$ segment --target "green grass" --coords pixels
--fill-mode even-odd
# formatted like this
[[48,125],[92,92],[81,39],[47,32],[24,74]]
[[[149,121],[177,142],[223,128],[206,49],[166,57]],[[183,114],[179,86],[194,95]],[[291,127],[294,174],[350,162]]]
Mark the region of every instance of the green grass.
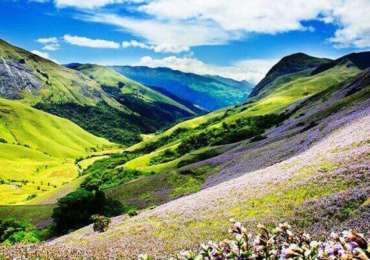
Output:
[[14,218],[18,220],[31,222],[32,224],[36,225],[43,221],[46,221],[51,217],[53,209],[55,206],[54,204],[51,204],[47,205],[28,205],[6,206],[0,206],[0,219],[5,219],[10,217]]
[[60,158],[74,158],[86,155],[93,150],[99,150],[112,144],[103,138],[99,138],[85,131],[76,125],[65,119],[60,118],[29,107],[17,101],[11,101],[0,98],[0,137],[6,140],[7,144],[4,144],[10,146],[14,145],[19,146],[43,153],[44,157],[48,156]]
[[46,113],[30,107],[19,102],[0,99],[0,137],[4,140],[0,145],[0,163],[1,167],[0,178],[3,184],[0,185],[0,204],[30,203],[32,201],[29,196],[31,195],[36,198],[55,189],[72,180],[78,176],[78,172],[74,162],[75,158],[84,157],[95,151],[102,150],[114,145],[104,139],[95,136],[85,131],[76,125],[67,120]]
[[[314,76],[304,73],[298,73],[278,78],[270,92],[266,91],[260,99],[251,101],[245,104],[231,108],[224,109],[180,123],[169,129],[156,135],[147,137],[145,141],[131,147],[126,150],[143,153],[121,164],[123,168],[157,173],[153,176],[143,177],[112,189],[112,193],[120,197],[124,203],[128,201],[142,205],[148,205],[157,201],[162,201],[198,191],[203,183],[208,173],[198,175],[195,170],[191,169],[187,172],[179,173],[179,168],[209,158],[217,154],[206,155],[215,148],[209,147],[216,144],[225,144],[245,139],[242,135],[235,132],[236,126],[254,128],[263,129],[271,127],[270,120],[261,120],[265,118],[271,118],[272,113],[282,113],[287,106],[303,99],[324,95],[329,90],[335,90],[344,82],[357,76],[360,71],[354,67],[338,66]],[[155,184],[167,189],[165,198],[158,199],[156,192]],[[196,145],[190,149],[185,149],[188,153],[179,153],[179,147],[183,147],[187,143]],[[200,134],[206,134],[207,138],[197,139]],[[227,133],[236,133],[227,140]],[[141,200],[135,201],[134,196],[140,196]],[[215,172],[216,170],[209,169],[205,172]],[[189,138],[195,138],[195,141],[189,142]],[[356,95],[364,95],[360,90]],[[258,131],[258,137],[261,137],[261,131]],[[214,133],[208,137],[207,133]],[[220,134],[221,140],[217,139]],[[120,168],[119,164],[114,166]],[[203,143],[203,139],[208,141]],[[202,172],[202,168],[197,171]]]
[[144,208],[152,206],[159,205],[179,197],[199,191],[206,177],[214,171],[216,170],[215,166],[207,165],[203,165],[203,166],[181,172],[162,173],[158,173],[148,176],[143,176],[124,184],[105,190],[106,194],[110,197],[118,200],[123,204],[138,208]]
[[[313,97],[330,89],[336,89],[347,80],[352,78],[360,72],[357,68],[343,66],[338,66],[314,76],[304,73],[298,73],[278,78],[275,86],[270,92],[266,92],[261,98],[236,107],[221,110],[193,119],[183,122],[159,134],[148,137],[142,142],[127,149],[139,154],[134,158],[122,162],[122,168],[148,172],[173,174],[174,178],[168,178],[168,182],[172,183],[170,195],[174,197],[198,191],[204,180],[191,175],[177,175],[180,167],[215,156],[216,154],[207,155],[215,144],[227,144],[245,139],[244,131],[249,136],[257,135],[260,139],[264,130],[279,122],[278,117],[272,117],[273,113],[282,113],[287,106],[302,99]],[[118,187],[122,190],[126,190],[125,184]],[[121,166],[117,164],[113,167],[117,169]],[[145,182],[143,177],[137,182]],[[250,131],[256,128],[256,133]],[[131,196],[127,195],[126,200]]]

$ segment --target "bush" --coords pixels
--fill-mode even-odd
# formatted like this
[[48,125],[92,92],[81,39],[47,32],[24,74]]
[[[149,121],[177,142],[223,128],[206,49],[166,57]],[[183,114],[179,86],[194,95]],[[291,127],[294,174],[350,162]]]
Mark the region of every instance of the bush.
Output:
[[216,156],[220,154],[220,152],[215,149],[211,149],[213,150],[207,150],[203,152],[193,155],[191,158],[182,160],[177,164],[177,167],[180,168],[186,165],[205,160]]
[[33,199],[37,197],[37,194],[30,194],[32,195],[28,195],[26,199],[28,201]]
[[38,230],[31,224],[27,222],[18,220],[11,218],[3,220],[0,220],[0,243],[11,244],[11,245],[19,242],[26,243],[35,243],[40,241],[41,237]]
[[178,155],[175,151],[168,149],[166,150],[157,156],[154,157],[150,160],[149,165],[155,165],[168,162],[173,160],[177,158],[178,156]]
[[5,143],[6,145],[7,141],[7,140],[3,138],[0,138],[0,143]]
[[[323,242],[313,240],[309,234],[303,233],[295,234],[287,223],[281,224],[273,230],[268,230],[264,225],[258,225],[258,231],[255,236],[247,232],[246,228],[239,222],[231,220],[233,224],[229,232],[234,236],[234,240],[225,240],[221,242],[217,242],[209,241],[208,243],[201,245],[200,249],[196,251],[182,251],[176,259],[186,260],[201,259],[213,260],[232,259],[323,259],[369,259],[370,253],[369,241],[364,238],[364,236],[354,231],[345,231],[340,234],[334,233]],[[139,260],[153,259],[147,255],[140,255]]]
[[128,210],[127,214],[131,217],[138,215],[138,214],[137,210],[133,209],[129,209],[131,210]]
[[134,152],[125,152],[119,153],[113,155],[108,158],[97,161],[85,170],[84,174],[89,175],[82,184],[81,187],[88,190],[93,190],[110,188],[131,180],[136,178],[146,173],[144,173],[134,170],[125,170],[121,168],[116,170],[117,166],[122,165],[126,162],[131,160],[139,156],[141,154]]
[[52,217],[55,224],[54,231],[58,234],[63,234],[90,224],[92,221],[91,216],[96,214],[108,216],[115,216],[120,214],[125,210],[120,202],[106,198],[104,192],[100,191],[89,191],[81,188],[74,192],[73,192],[58,200],[57,207],[53,211]]
[[108,230],[109,226],[110,222],[111,224],[111,219],[107,217],[100,215],[93,215],[91,218],[93,222],[93,230],[96,232],[104,232]]

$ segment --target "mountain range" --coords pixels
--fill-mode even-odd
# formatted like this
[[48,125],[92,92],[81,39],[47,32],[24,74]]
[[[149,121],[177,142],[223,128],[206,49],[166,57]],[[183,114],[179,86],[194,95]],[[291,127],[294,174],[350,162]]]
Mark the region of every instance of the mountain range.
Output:
[[252,85],[245,81],[238,81],[218,76],[214,76],[206,75],[204,76],[191,73],[187,73],[167,68],[153,68],[141,66],[113,66],[112,68],[118,72],[147,86],[163,93],[169,93],[187,101],[206,111],[211,111],[228,106],[234,105],[242,102],[246,100],[252,89]]
[[257,223],[272,224],[288,220],[297,231],[310,231],[319,237],[340,229],[355,227],[359,232],[368,233],[370,185],[369,149],[370,115],[370,52],[353,53],[335,60],[313,57],[303,53],[292,54],[281,59],[252,90],[249,84],[215,76],[203,76],[161,68],[119,66],[107,67],[91,64],[72,64],[61,66],[1,41],[0,50],[0,163],[4,170],[0,174],[0,203],[7,206],[0,207],[0,217],[9,216],[29,221],[41,228],[47,228],[58,207],[69,201],[78,205],[80,198],[75,194],[86,194],[90,191],[103,192],[107,198],[123,205],[122,214],[112,218],[109,229],[102,233],[94,231],[92,225],[74,225],[81,228],[30,249],[21,246],[1,249],[13,258],[23,256],[25,252],[41,257],[62,257],[68,249],[69,255],[103,259],[109,256],[126,259],[131,259],[144,252],[160,259],[165,259],[185,248],[196,248],[200,243],[227,236],[227,221],[231,218],[239,219],[249,228]]

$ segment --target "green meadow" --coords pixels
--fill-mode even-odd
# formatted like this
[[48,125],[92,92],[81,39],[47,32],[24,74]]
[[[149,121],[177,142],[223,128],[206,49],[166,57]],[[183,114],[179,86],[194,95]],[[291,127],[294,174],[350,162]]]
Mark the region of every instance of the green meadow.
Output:
[[29,203],[34,199],[43,194],[58,188],[78,177],[78,171],[74,161],[78,158],[85,157],[94,152],[106,149],[114,145],[103,138],[99,138],[85,131],[70,121],[49,114],[30,107],[19,102],[0,99],[0,162],[1,166],[0,177],[0,205],[9,204],[18,204]]

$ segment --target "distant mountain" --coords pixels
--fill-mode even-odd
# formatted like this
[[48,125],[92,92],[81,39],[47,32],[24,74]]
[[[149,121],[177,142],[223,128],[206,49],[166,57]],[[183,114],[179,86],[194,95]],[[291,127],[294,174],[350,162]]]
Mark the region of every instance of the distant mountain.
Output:
[[[144,101],[157,102],[163,102],[174,105],[174,106],[179,108],[192,114],[200,114],[206,112],[196,107],[180,98],[166,91],[162,91],[162,89],[151,88],[143,85],[135,81],[130,79],[123,75],[117,72],[111,68],[103,66],[91,64],[82,64],[75,63],[71,64],[67,64],[66,67],[77,70],[83,73],[96,81],[103,86],[103,89],[106,89],[110,87],[117,87],[119,84],[123,91],[121,91],[125,94],[136,95]],[[174,115],[168,115],[169,118]],[[124,105],[126,103],[121,103]]]
[[199,111],[194,111],[167,96],[144,86],[117,73],[113,70],[102,66],[73,64],[70,69],[16,47],[0,39],[0,97],[8,99],[15,99],[41,110],[69,119],[83,128],[96,135],[104,137],[114,142],[127,145],[135,143],[141,140],[140,134],[154,132],[178,121],[179,120],[197,115]]
[[243,81],[242,82],[217,76],[199,75],[191,73],[187,73],[167,68],[152,68],[141,66],[113,66],[112,68],[123,75],[128,77],[152,88],[157,90],[161,89],[184,100],[193,104],[193,105],[206,110],[211,111],[224,107],[241,103],[246,100],[253,86],[247,82]]
[[256,85],[250,95],[250,97],[254,97],[264,91],[268,88],[269,84],[281,76],[285,76],[289,74],[307,70],[316,68],[324,64],[328,64],[331,60],[324,58],[319,58],[313,57],[303,53],[297,53],[290,55],[283,58],[269,70],[265,77]]

